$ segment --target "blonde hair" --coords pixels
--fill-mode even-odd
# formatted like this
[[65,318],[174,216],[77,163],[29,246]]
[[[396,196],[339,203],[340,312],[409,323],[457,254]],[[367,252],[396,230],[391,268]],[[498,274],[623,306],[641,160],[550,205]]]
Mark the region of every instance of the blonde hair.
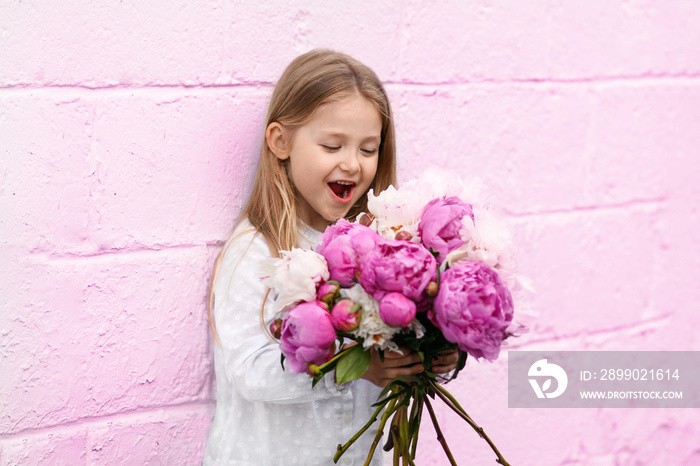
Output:
[[[276,157],[265,142],[265,131],[271,123],[277,122],[290,132],[309,121],[319,106],[350,94],[357,93],[371,102],[380,114],[382,126],[376,175],[369,188],[378,193],[395,184],[396,156],[394,127],[392,114],[387,94],[377,75],[368,67],[346,54],[325,49],[316,49],[297,57],[288,66],[280,78],[272,94],[266,115],[260,159],[252,192],[239,220],[247,218],[252,225],[264,238],[273,256],[278,256],[280,250],[288,250],[299,246],[297,204],[299,195],[289,178],[287,171],[289,159],[283,160]],[[231,239],[216,259],[210,287],[209,304],[209,316],[215,339],[218,340],[212,317],[213,287],[221,260]],[[367,197],[365,192],[358,202],[351,208],[346,217],[351,220],[367,209]]]

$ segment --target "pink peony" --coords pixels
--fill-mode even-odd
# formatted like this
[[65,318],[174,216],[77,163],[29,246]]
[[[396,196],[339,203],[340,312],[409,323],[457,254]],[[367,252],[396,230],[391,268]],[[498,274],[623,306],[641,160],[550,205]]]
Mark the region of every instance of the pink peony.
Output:
[[331,320],[334,327],[343,332],[349,332],[357,328],[361,319],[361,307],[350,299],[344,298],[336,302],[331,311]]
[[336,237],[345,235],[357,228],[362,228],[365,226],[349,222],[346,218],[342,218],[326,228],[320,237],[320,241],[316,251],[322,254],[322,250],[332,242]]
[[292,372],[297,373],[306,372],[308,364],[322,365],[333,357],[335,350],[334,342],[336,338],[336,333],[331,321],[331,317],[323,304],[317,301],[300,303],[290,311],[284,319],[281,331],[280,347]]
[[461,235],[462,221],[466,215],[474,221],[472,206],[463,202],[457,197],[451,197],[434,199],[427,204],[422,212],[418,228],[418,232],[422,242],[427,248],[432,249],[438,253],[438,260],[441,264],[448,253],[466,243]]
[[410,324],[415,317],[417,308],[413,301],[402,294],[397,292],[391,292],[385,294],[379,301],[379,310],[380,318],[387,324],[394,327],[404,327]]
[[350,245],[357,254],[358,262],[361,262],[362,258],[378,244],[385,240],[374,231],[368,228],[364,228],[356,230],[350,235],[351,237]]
[[457,344],[460,348],[476,358],[484,357],[489,360],[495,360],[498,356],[502,340],[506,337],[506,330],[513,318],[513,304],[511,294],[494,270],[480,262],[467,261],[458,264],[441,274],[439,291],[434,301],[434,310],[429,313],[431,320],[443,333],[446,339]]
[[375,232],[364,225],[351,223],[344,219],[340,219],[336,224],[329,226],[320,237],[321,241],[315,250],[325,258],[327,262],[331,280],[337,281],[344,287],[350,287],[355,283],[359,270],[359,264],[363,255],[373,248],[382,238]]
[[379,291],[389,292],[394,291],[402,293],[409,298],[418,301],[423,297],[423,292],[430,281],[436,280],[437,272],[437,263],[432,254],[424,247],[418,244],[406,241],[390,240],[378,244],[364,257],[360,266],[361,273],[359,281],[362,286],[368,293],[373,295]]

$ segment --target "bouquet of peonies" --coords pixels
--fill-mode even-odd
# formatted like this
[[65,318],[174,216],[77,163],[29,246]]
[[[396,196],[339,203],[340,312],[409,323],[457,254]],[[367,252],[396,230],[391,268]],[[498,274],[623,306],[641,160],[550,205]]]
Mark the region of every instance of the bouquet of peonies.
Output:
[[380,417],[379,429],[367,458],[369,462],[390,418],[390,434],[386,449],[394,448],[395,465],[402,457],[405,463],[413,464],[424,406],[436,429],[438,438],[451,464],[456,464],[439,427],[431,402],[437,396],[476,430],[492,448],[500,464],[507,464],[491,440],[440,383],[448,381],[431,372],[431,360],[444,351],[458,349],[460,356],[458,366],[449,379],[454,379],[465,364],[468,354],[477,359],[495,360],[505,339],[527,329],[514,321],[513,293],[522,287],[516,274],[507,231],[501,227],[485,202],[481,201],[483,187],[479,181],[449,185],[443,177],[428,176],[423,181],[413,180],[399,190],[391,187],[377,196],[369,193],[368,212],[360,215],[355,223],[342,219],[325,230],[315,251],[299,249],[281,252],[281,257],[268,260],[262,266],[263,281],[277,294],[275,305],[276,317],[270,327],[271,334],[280,341],[283,362],[294,372],[308,372],[315,384],[326,374],[334,370],[337,383],[341,384],[361,377],[370,365],[370,348],[383,352],[408,348],[422,356],[426,370],[416,376],[396,378],[386,387],[375,405],[377,409],[366,425],[335,454],[336,463],[349,446]]

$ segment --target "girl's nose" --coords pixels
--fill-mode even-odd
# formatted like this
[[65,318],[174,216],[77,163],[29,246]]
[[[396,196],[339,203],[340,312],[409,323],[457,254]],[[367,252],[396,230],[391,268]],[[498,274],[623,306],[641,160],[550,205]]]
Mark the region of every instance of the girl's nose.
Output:
[[361,157],[360,151],[359,149],[355,150],[346,150],[346,153],[341,161],[340,165],[340,169],[350,174],[355,174],[360,170],[360,166],[359,157]]

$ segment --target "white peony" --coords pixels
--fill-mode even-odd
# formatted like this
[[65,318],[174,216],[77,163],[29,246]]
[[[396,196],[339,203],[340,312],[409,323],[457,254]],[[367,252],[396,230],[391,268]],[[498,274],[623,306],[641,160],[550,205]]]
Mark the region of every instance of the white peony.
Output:
[[420,197],[418,192],[407,187],[403,187],[399,190],[391,186],[375,197],[373,190],[368,191],[368,209],[375,219],[371,227],[386,239],[394,239],[397,231],[405,231],[415,237],[421,213],[426,201]]
[[506,330],[507,334],[518,337],[528,332],[533,327],[539,316],[539,312],[532,307],[532,300],[535,292],[529,279],[517,274],[514,278],[514,285],[511,291],[514,301],[518,303],[517,311],[514,315],[513,321]]
[[395,239],[396,233],[404,231],[410,234],[414,241],[418,242],[417,232],[421,214],[426,204],[433,199],[456,196],[465,202],[473,205],[485,203],[485,184],[478,178],[472,178],[466,182],[450,173],[440,169],[431,168],[419,178],[414,179],[402,184],[399,189],[391,186],[376,196],[371,189],[368,193],[368,210],[376,218],[370,226],[386,239]]
[[420,178],[411,181],[401,186],[402,192],[405,186],[411,186],[411,189],[419,192],[422,196],[424,205],[431,200],[435,198],[457,196],[464,202],[470,204],[482,204],[486,202],[486,187],[480,178],[476,177],[469,178],[466,181],[452,173],[439,168],[431,167],[422,174]]
[[304,301],[312,301],[316,299],[316,292],[318,284],[329,279],[329,273],[327,263],[323,256],[311,250],[295,248],[290,251],[280,251],[281,258],[269,258],[262,261],[258,270],[263,283],[276,292],[277,296],[273,307],[275,312],[283,312],[291,309],[298,303]]
[[447,265],[451,267],[454,264],[465,260],[482,262],[491,267],[496,269],[503,278],[515,272],[515,263],[513,258],[511,234],[501,220],[485,207],[475,204],[473,206],[474,222],[465,217],[463,221],[463,238],[469,238],[466,244],[450,252],[446,257]]

